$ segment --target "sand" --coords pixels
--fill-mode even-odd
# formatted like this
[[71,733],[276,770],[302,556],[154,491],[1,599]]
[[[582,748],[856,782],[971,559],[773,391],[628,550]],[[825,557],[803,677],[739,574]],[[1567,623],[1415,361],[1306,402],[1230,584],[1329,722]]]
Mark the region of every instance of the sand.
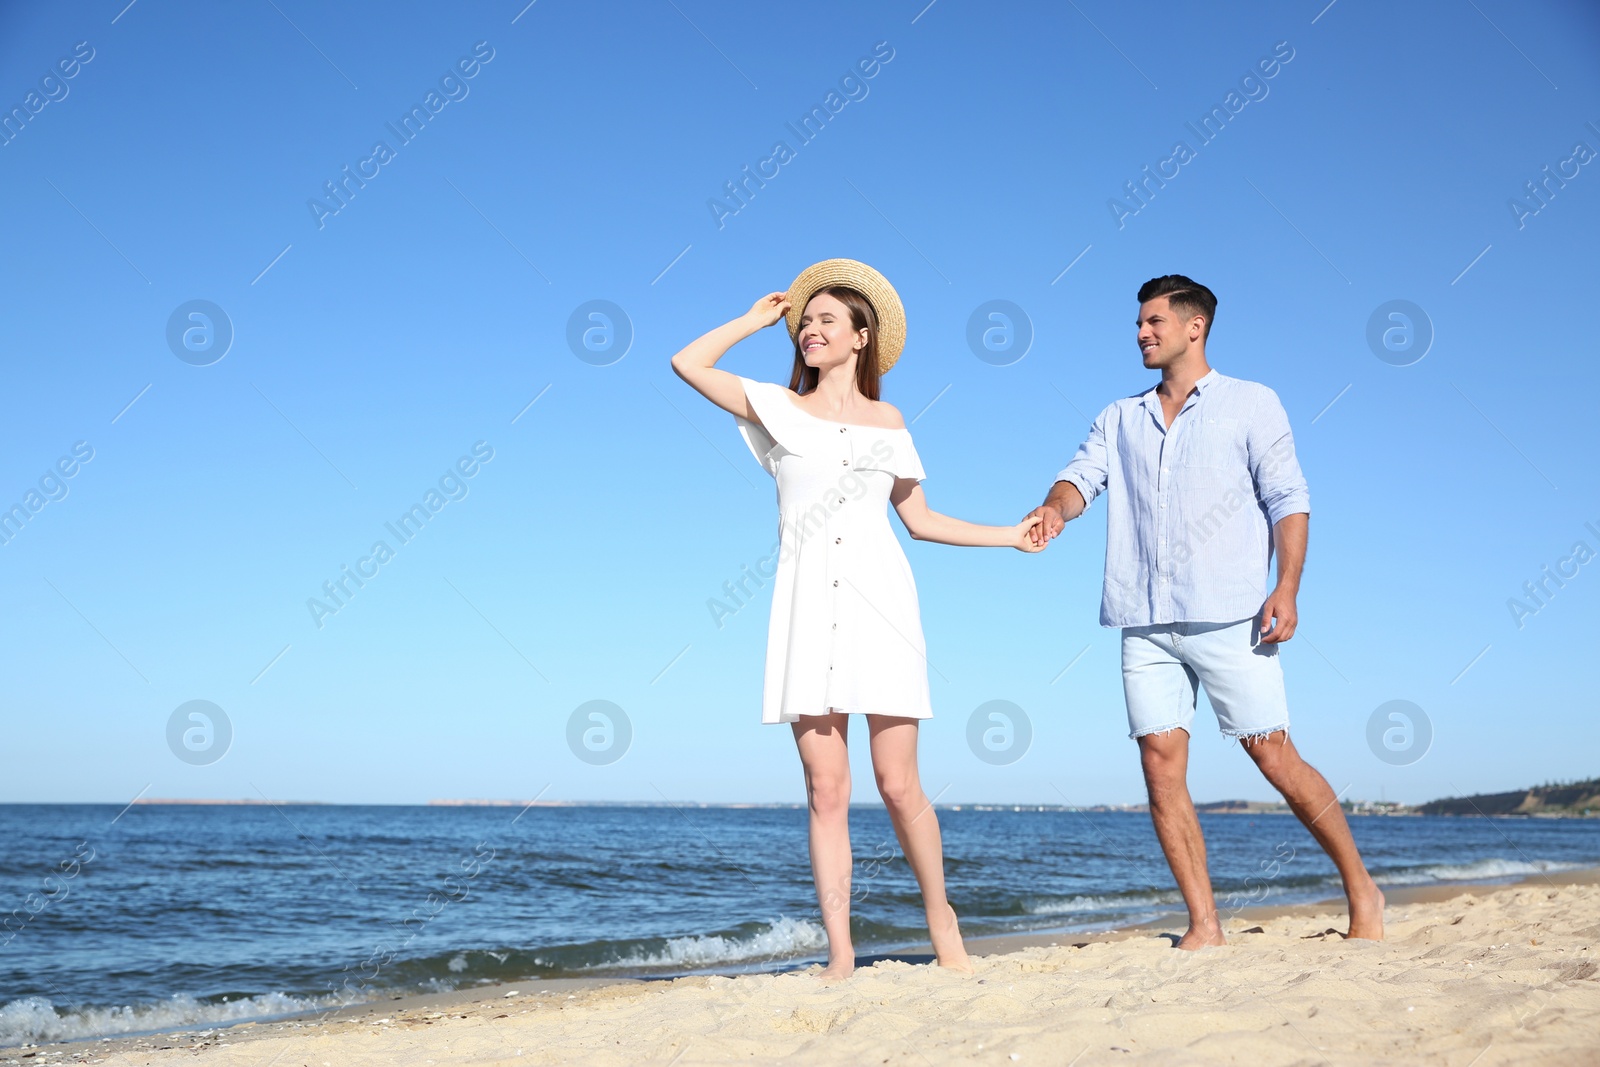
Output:
[[1230,945],[1189,954],[1170,947],[1181,923],[1093,938],[1060,936],[1047,943],[978,956],[973,977],[896,959],[878,962],[838,985],[824,985],[804,972],[570,987],[538,981],[439,999],[363,1007],[325,1021],[270,1023],[122,1043],[0,1051],[0,1063],[36,1051],[22,1062],[278,1067],[415,1064],[518,1064],[670,1065],[799,1063],[864,1065],[1011,1064],[1413,1064],[1490,1067],[1507,1064],[1600,1064],[1600,887],[1592,873],[1513,886],[1391,891],[1385,943],[1344,941],[1342,910],[1335,904],[1244,911],[1227,922]]

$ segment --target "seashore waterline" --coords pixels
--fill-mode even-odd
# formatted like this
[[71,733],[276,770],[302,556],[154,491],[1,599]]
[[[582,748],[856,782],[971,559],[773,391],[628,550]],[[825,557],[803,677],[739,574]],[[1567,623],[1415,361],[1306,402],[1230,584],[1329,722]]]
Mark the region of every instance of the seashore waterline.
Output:
[[[0,892],[7,914],[0,936],[0,1046],[156,1031],[319,1011],[354,1002],[531,980],[782,970],[822,959],[825,949],[805,848],[806,812],[798,806],[588,805],[489,806],[140,805],[124,810],[114,805],[0,805]],[[1147,921],[1182,909],[1145,813],[963,804],[941,808],[950,892],[968,937],[1103,930]],[[1356,837],[1378,881],[1385,885],[1504,881],[1600,864],[1600,821],[1353,816]],[[1273,814],[1202,814],[1220,910],[1324,899],[1339,893],[1335,870],[1292,816]],[[925,941],[920,899],[881,806],[853,809],[855,941],[861,954],[892,951]]]

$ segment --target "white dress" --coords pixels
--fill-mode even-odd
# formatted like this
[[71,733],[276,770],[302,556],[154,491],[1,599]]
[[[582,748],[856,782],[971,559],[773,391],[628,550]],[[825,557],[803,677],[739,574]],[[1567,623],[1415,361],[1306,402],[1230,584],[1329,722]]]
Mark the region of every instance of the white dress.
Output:
[[794,722],[801,716],[837,712],[928,718],[931,714],[926,658],[917,594],[909,565],[889,522],[888,503],[895,478],[925,478],[909,430],[833,422],[800,410],[783,386],[739,378],[761,425],[736,415],[738,427],[749,448],[776,482],[780,525],[780,547],[773,585],[762,707],[763,724]]

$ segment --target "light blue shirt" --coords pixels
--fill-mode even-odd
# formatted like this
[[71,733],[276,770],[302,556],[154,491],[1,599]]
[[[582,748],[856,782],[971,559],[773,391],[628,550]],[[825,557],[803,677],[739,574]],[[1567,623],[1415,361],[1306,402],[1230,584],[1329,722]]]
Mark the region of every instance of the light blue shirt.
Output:
[[1094,421],[1089,436],[1057,478],[1076,485],[1087,505],[1103,492],[1108,492],[1107,545],[1100,623],[1105,627],[1123,627],[1185,622],[1233,622],[1256,616],[1271,588],[1272,527],[1288,514],[1310,513],[1308,487],[1296,457],[1287,415],[1275,392],[1262,384],[1226,377],[1213,369],[1201,378],[1168,428],[1156,387],[1107,406]]

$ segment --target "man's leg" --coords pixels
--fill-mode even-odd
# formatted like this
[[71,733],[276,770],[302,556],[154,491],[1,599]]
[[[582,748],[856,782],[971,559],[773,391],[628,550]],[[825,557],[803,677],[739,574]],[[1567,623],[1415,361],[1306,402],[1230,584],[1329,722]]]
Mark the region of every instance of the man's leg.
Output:
[[1197,695],[1197,675],[1179,659],[1179,644],[1185,639],[1172,627],[1147,626],[1123,629],[1121,646],[1123,679],[1131,735],[1139,745],[1152,819],[1159,841],[1189,911],[1190,927],[1177,947],[1188,949],[1224,943],[1207,869],[1205,844],[1186,782],[1189,736]]
[[1186,785],[1189,733],[1181,727],[1164,733],[1147,734],[1138,738],[1152,821],[1164,853],[1188,909],[1191,925],[1176,947],[1183,950],[1225,944],[1207,868],[1206,849],[1197,815]]
[[1382,940],[1384,897],[1363,864],[1338,799],[1324,777],[1301,757],[1284,729],[1265,736],[1240,738],[1246,752],[1337,866],[1349,902],[1350,938]]
[[1184,640],[1185,662],[1195,669],[1216,711],[1224,734],[1238,740],[1336,865],[1342,877],[1350,908],[1350,937],[1381,940],[1383,933],[1383,896],[1362,863],[1336,795],[1322,775],[1303,760],[1288,737],[1289,715],[1278,645],[1261,643],[1258,621],[1254,618],[1230,624],[1206,624]]

